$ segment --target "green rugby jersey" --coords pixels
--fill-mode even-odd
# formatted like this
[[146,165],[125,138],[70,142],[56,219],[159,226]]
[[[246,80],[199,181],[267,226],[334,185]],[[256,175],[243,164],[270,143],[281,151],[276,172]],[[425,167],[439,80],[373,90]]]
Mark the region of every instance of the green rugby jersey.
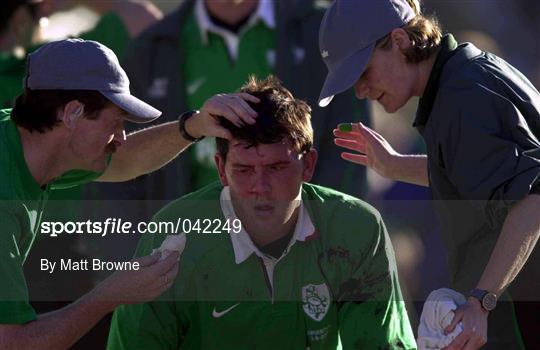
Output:
[[[243,229],[240,233],[187,233],[187,244],[180,261],[180,271],[172,288],[154,302],[119,307],[114,314],[108,344],[110,349],[337,349],[340,340],[344,349],[414,349],[416,345],[401,295],[392,246],[384,225],[377,211],[360,200],[323,187],[304,184],[302,190],[302,206],[291,242],[279,260],[266,256],[255,247]],[[156,222],[176,222],[178,218],[189,219],[193,222],[198,219],[225,220],[235,217],[225,189],[219,184],[212,184],[165,206],[154,218]],[[160,245],[166,235],[144,234],[139,243],[136,256],[146,255]]]
[[29,303],[28,291],[22,268],[39,228],[41,218],[44,207],[51,190],[71,187],[99,177],[100,173],[78,170],[68,172],[51,184],[41,187],[32,176],[25,160],[22,146],[17,127],[10,118],[11,110],[0,110],[0,258],[0,279],[2,283],[0,290],[0,324],[16,324],[25,323],[35,319],[36,315]]

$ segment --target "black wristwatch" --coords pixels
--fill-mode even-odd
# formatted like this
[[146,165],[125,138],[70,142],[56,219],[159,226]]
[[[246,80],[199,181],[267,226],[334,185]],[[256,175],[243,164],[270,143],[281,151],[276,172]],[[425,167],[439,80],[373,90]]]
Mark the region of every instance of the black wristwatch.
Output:
[[183,113],[183,114],[180,115],[178,119],[179,123],[179,130],[182,137],[189,141],[193,142],[197,142],[203,139],[205,137],[203,136],[196,138],[190,135],[185,128],[185,125],[186,121],[194,115],[198,113],[200,111],[194,110]]
[[473,290],[469,292],[468,296],[476,299],[479,300],[482,307],[484,309],[487,311],[491,311],[494,310],[497,304],[497,295],[488,291],[480,289],[473,289]]

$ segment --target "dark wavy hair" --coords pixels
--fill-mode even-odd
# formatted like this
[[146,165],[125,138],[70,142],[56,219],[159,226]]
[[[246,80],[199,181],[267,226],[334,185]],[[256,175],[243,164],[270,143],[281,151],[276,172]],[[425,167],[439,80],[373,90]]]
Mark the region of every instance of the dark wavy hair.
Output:
[[[311,124],[311,109],[306,102],[294,98],[290,91],[285,88],[278,79],[271,75],[262,81],[251,76],[246,84],[240,88],[239,92],[248,93],[260,99],[259,103],[247,102],[257,112],[256,123],[239,128],[224,118],[220,118],[221,125],[228,129],[235,139],[246,141],[249,148],[261,144],[270,144],[288,140],[295,151],[301,154],[308,152],[313,144],[313,130]],[[229,141],[221,138],[216,138],[217,151],[225,159],[228,152]]]
[[53,128],[60,123],[57,117],[58,111],[71,101],[76,99],[84,105],[84,117],[91,119],[96,119],[100,110],[113,104],[107,98],[97,91],[91,90],[33,90],[26,88],[23,94],[19,95],[16,100],[11,114],[11,118],[18,126],[22,127],[31,132],[38,131],[36,132],[43,133]]

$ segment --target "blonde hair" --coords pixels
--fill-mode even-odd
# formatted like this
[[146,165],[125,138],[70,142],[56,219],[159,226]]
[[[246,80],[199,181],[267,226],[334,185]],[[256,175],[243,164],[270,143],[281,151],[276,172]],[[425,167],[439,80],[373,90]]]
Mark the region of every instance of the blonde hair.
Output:
[[[408,63],[418,63],[431,57],[436,51],[440,45],[442,37],[442,30],[438,21],[434,16],[424,16],[421,12],[420,0],[407,0],[410,6],[417,15],[401,28],[406,32],[412,44],[410,48],[403,50],[403,53],[406,57]],[[390,33],[376,42],[376,48],[387,49],[391,48],[392,43]]]

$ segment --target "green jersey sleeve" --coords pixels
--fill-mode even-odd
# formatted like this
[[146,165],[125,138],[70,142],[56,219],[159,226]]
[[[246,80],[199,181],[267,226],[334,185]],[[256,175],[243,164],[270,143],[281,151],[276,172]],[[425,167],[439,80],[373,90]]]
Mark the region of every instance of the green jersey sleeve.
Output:
[[19,246],[20,227],[12,214],[0,210],[0,226],[2,230],[0,233],[0,278],[2,281],[2,286],[0,289],[0,324],[22,324],[36,319],[36,313],[29,303],[29,296],[22,268],[23,262],[23,258],[21,250]]
[[338,317],[340,338],[343,349],[416,349],[416,345],[400,289],[392,245],[384,224],[379,215],[374,225],[364,225],[373,231],[362,233],[363,239],[369,237],[368,243],[357,257],[353,257],[356,261],[356,265],[352,270],[347,282],[341,286],[338,298]]

